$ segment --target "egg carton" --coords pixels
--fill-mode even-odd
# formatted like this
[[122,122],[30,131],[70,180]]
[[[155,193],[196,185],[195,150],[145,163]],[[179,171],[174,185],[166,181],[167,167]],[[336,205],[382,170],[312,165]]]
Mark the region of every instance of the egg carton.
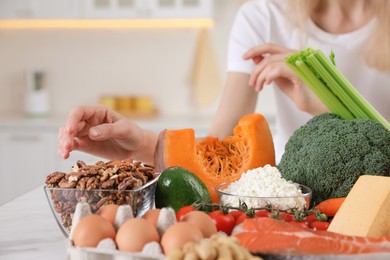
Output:
[[[109,238],[101,240],[96,248],[86,247],[76,247],[72,240],[74,229],[78,222],[84,217],[92,214],[88,203],[84,202],[79,202],[76,207],[72,222],[72,227],[70,231],[67,250],[67,259],[70,260],[143,260],[147,259],[152,260],[156,260],[165,259],[165,256],[159,243],[155,242],[151,242],[146,244],[141,252],[133,253],[120,251],[116,249],[116,245],[114,240]],[[162,208],[157,221],[157,230],[160,236],[163,234],[168,227],[176,222],[176,218],[174,210],[170,208]],[[115,221],[115,229],[118,230],[121,225],[129,219],[134,218],[132,208],[128,205],[123,205],[118,208]]]

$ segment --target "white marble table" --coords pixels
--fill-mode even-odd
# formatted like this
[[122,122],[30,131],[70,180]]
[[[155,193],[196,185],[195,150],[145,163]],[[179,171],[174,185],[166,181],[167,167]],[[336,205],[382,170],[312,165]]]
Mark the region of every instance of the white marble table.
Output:
[[0,207],[0,259],[14,260],[23,259],[66,259],[66,240],[54,219],[42,187],[39,187],[31,191]]

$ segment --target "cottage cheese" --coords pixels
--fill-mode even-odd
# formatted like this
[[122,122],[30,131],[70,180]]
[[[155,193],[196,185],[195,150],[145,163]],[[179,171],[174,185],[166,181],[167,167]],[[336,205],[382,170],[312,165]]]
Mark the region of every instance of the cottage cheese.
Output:
[[[264,167],[257,168],[243,173],[240,179],[230,184],[223,192],[236,195],[238,196],[221,195],[221,203],[224,205],[230,204],[228,205],[238,206],[240,200],[246,203],[248,207],[263,207],[270,203],[281,210],[285,210],[291,208],[298,208],[302,209],[306,204],[305,198],[302,196],[302,192],[298,184],[293,183],[282,178],[281,174],[277,168],[266,164]],[[282,198],[274,198],[276,197],[284,197]]]

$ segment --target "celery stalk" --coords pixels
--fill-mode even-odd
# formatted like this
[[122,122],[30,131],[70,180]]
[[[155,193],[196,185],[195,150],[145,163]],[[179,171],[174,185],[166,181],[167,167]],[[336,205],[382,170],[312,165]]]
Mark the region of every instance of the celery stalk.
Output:
[[[323,103],[333,112],[343,117],[343,118],[350,119],[355,118],[350,112],[338,98],[330,91],[316,75],[312,73],[309,67],[301,60],[297,60],[294,64],[287,63],[290,67],[304,82],[313,92],[314,94],[318,96]],[[313,87],[311,86],[322,86],[320,87]]]
[[354,102],[350,97],[344,90],[336,80],[333,73],[330,71],[328,66],[324,66],[321,62],[316,55],[317,52],[307,57],[307,61],[319,75],[324,81],[326,85],[335,96],[339,98],[353,115],[356,118],[368,118],[365,112],[360,108],[359,104]]
[[390,124],[356,89],[336,67],[334,61],[325,56],[322,51],[308,48],[299,53],[293,54],[286,58],[286,63],[297,75],[321,100],[329,109],[332,112],[339,115],[344,119],[361,118],[371,119],[377,121],[390,130]]
[[390,123],[370,104],[357,90],[350,82],[324,54],[323,52],[319,51],[313,54],[323,65],[328,68],[329,72],[333,77],[338,84],[340,88],[344,91],[344,94],[348,96],[349,100],[358,106],[360,110],[364,114],[364,118],[368,118],[377,121],[381,123],[390,130]]

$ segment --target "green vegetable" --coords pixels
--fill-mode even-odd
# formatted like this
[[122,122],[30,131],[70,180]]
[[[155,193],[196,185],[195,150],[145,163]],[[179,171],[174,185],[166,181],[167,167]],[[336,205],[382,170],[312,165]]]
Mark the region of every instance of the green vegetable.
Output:
[[315,117],[294,132],[286,144],[285,151],[280,162],[277,166],[284,178],[310,187],[313,191],[313,202],[317,204],[329,198],[340,197],[345,197],[349,192],[360,175],[366,174],[370,175],[389,176],[390,172],[390,132],[382,124],[370,119],[356,119],[346,120],[333,113],[326,113]]
[[195,202],[206,202],[211,203],[211,197],[209,192],[207,188],[203,182],[194,174],[184,168],[180,167],[169,167],[164,170],[161,174],[157,182],[155,194],[155,202],[157,208],[169,207],[173,208],[177,212],[181,207],[192,204]]
[[308,48],[300,52],[289,56],[285,61],[289,66],[322,101],[328,107],[330,111],[340,116],[345,119],[362,118],[376,120],[390,131],[390,124],[356,89],[335,66],[334,53],[332,52],[329,59],[324,55],[322,51]]

